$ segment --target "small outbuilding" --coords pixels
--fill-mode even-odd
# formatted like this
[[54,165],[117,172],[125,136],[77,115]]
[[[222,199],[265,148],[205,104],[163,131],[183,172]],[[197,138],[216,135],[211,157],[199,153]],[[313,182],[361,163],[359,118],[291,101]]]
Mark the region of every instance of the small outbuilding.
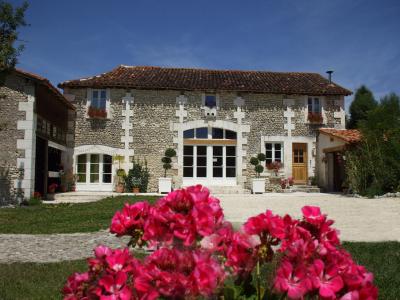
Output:
[[326,192],[342,192],[345,187],[344,185],[345,175],[345,156],[344,154],[345,150],[360,142],[361,138],[361,132],[355,129],[344,129],[324,128],[320,128],[317,137],[317,154],[316,173],[319,186]]

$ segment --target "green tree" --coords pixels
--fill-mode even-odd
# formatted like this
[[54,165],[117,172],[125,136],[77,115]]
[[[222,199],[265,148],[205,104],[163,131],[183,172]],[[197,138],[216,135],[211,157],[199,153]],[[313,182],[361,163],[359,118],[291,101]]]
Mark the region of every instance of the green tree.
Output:
[[349,111],[350,113],[349,128],[358,128],[360,120],[366,120],[369,111],[373,110],[377,106],[377,102],[375,99],[373,94],[366,86],[362,85],[356,92],[353,100],[350,106]]
[[24,2],[21,6],[15,8],[9,3],[4,1],[0,1],[0,83],[4,79],[6,74],[16,66],[18,57],[24,48],[24,44],[19,41],[18,36],[18,28],[27,25],[25,18],[25,12],[28,7],[28,3]]
[[350,187],[360,194],[372,196],[389,192],[399,191],[400,186],[400,99],[396,94],[389,94],[382,99],[375,109],[368,112],[366,119],[359,122],[359,127],[363,137],[362,142],[356,147],[348,151],[346,158],[346,171]]

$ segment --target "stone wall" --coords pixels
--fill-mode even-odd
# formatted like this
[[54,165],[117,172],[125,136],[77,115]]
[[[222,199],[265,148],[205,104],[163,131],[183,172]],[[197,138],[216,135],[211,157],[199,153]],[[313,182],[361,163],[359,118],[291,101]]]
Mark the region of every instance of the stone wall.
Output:
[[[124,121],[122,99],[128,91],[135,100],[131,108],[134,114],[129,121],[134,125],[129,135],[134,138],[130,146],[134,150],[136,159],[147,160],[151,175],[149,191],[157,191],[158,178],[163,176],[162,164],[160,160],[166,148],[174,146],[174,141],[177,137],[177,133],[172,131],[172,124],[179,120],[176,114],[179,109],[177,98],[182,93],[178,91],[166,90],[142,90],[110,89],[111,108],[112,114],[110,120],[94,120],[86,118],[87,89],[65,89],[65,93],[75,95],[74,103],[77,108],[77,114],[75,134],[75,146],[98,144],[123,149],[124,145],[121,141],[124,131],[121,126]],[[288,131],[283,127],[287,119],[284,115],[286,107],[284,100],[286,96],[282,95],[246,93],[241,95],[245,102],[241,110],[246,114],[243,123],[250,126],[250,132],[243,135],[247,138],[247,145],[243,148],[247,153],[243,163],[247,165],[242,175],[254,175],[253,167],[248,163],[250,157],[260,152],[262,136],[288,136]],[[319,126],[307,124],[306,119],[306,96],[290,96],[294,103],[292,107],[294,114],[292,121],[294,128],[291,133],[292,136],[298,136],[315,137],[316,131]],[[188,98],[184,108],[187,113],[184,122],[204,119],[204,114],[201,109],[203,96],[203,92],[197,91],[187,91],[183,94]],[[222,92],[218,94],[220,106],[217,113],[217,119],[237,123],[234,114],[237,109],[233,101],[238,97],[236,93]],[[323,106],[330,111],[326,111],[327,124],[333,124],[335,120],[331,111],[336,108],[333,100]],[[333,97],[342,101],[344,97]],[[169,171],[176,175],[178,170]]]
[[14,182],[23,178],[23,171],[19,170],[16,159],[24,157],[24,150],[17,150],[17,139],[23,139],[24,135],[23,131],[17,129],[17,121],[25,119],[25,113],[18,110],[18,102],[27,102],[27,97],[24,90],[26,84],[25,79],[15,76],[9,75],[4,85],[0,87],[0,106],[1,110],[0,131],[0,205],[3,205],[16,203],[18,196],[22,197],[23,196],[22,192],[14,187]]

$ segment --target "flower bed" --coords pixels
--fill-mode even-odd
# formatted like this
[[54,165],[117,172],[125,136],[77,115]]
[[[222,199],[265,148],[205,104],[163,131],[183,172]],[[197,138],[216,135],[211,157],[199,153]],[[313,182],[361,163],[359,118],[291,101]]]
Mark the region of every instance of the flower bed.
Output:
[[[202,297],[211,298],[234,294],[239,297],[244,297],[247,291],[254,291],[258,298],[273,294],[290,299],[302,299],[307,296],[323,299],[377,299],[377,289],[373,283],[373,275],[363,267],[356,264],[348,253],[341,247],[337,230],[332,227],[333,222],[316,207],[308,206],[302,207],[303,218],[298,220],[286,215],[282,217],[269,211],[250,218],[238,231],[233,230],[232,225],[225,220],[219,200],[209,195],[209,191],[201,186],[195,186],[172,192],[152,205],[145,202],[125,205],[123,209],[115,214],[112,220],[110,231],[118,236],[129,235],[131,238],[127,248],[114,250],[101,245],[95,249],[95,257],[88,259],[88,272],[71,274],[63,290],[64,299],[191,299]],[[145,245],[155,250],[142,261],[133,257],[128,247],[141,247]],[[276,267],[273,280],[268,283],[260,274],[261,266]],[[279,262],[276,266],[271,263],[273,260]]]

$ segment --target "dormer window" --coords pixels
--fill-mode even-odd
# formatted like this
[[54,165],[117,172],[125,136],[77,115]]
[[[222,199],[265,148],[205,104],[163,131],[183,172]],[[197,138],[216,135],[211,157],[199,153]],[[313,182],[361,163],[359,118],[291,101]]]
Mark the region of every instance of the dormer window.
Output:
[[107,89],[88,89],[87,117],[89,118],[96,119],[109,119],[111,115],[109,111],[110,106],[109,101],[109,94]]
[[320,99],[317,97],[309,97],[308,100],[308,116],[307,118],[310,123],[317,124],[322,124],[323,122],[323,118],[321,104]]
[[209,108],[213,108],[217,106],[216,95],[210,94],[206,94],[205,97],[205,106]]
[[92,96],[91,103],[91,107],[99,109],[106,109],[106,102],[107,98],[106,93],[107,95],[106,90],[92,90]]
[[308,100],[308,112],[315,113],[321,113],[321,110],[320,99],[316,97],[309,97]]

